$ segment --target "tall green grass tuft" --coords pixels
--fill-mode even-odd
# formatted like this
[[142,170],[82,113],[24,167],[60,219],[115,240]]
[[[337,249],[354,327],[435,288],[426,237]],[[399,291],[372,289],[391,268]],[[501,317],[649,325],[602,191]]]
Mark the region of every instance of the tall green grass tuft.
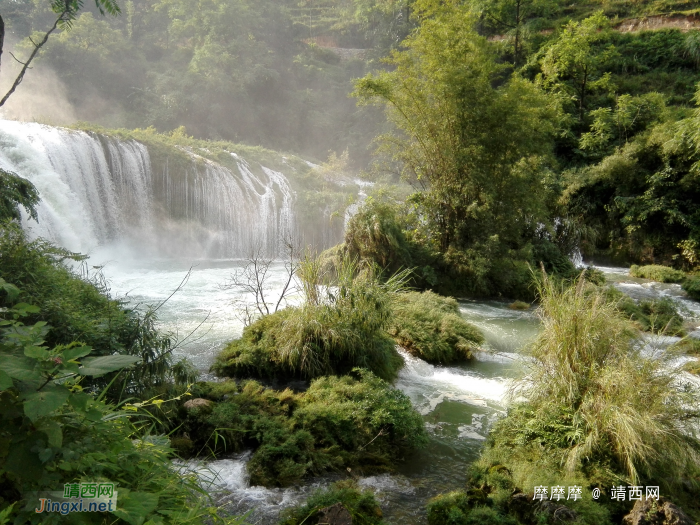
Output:
[[326,277],[316,259],[308,258],[300,264],[300,276],[306,300],[302,306],[286,309],[261,319],[246,328],[241,339],[232,342],[221,352],[211,370],[220,375],[284,380],[294,378],[309,379],[325,375],[346,374],[356,367],[366,368],[385,380],[394,379],[403,362],[385,328],[390,319],[392,297],[404,288],[407,271],[381,282],[372,267],[361,267],[355,261],[344,259],[336,270],[332,284]]
[[473,350],[477,349],[483,341],[483,337],[477,328],[467,322],[460,316],[457,301],[449,297],[444,297],[428,291],[423,293],[413,292],[401,293],[395,296],[392,305],[392,314],[387,330],[397,343],[412,354],[432,363],[447,364],[471,359]]
[[532,368],[529,379],[513,392],[524,396],[541,417],[554,411],[571,410],[571,426],[568,436],[569,445],[563,456],[567,469],[572,472],[593,458],[609,458],[632,483],[638,483],[641,477],[650,478],[664,473],[675,476],[698,464],[696,430],[692,423],[698,416],[696,391],[679,387],[683,382],[679,371],[662,355],[645,355],[632,327],[620,314],[617,307],[596,290],[589,289],[582,280],[572,287],[557,286],[545,276],[540,286],[542,331],[531,347]]
[[692,275],[687,278],[682,284],[682,288],[688,295],[690,297],[695,300],[700,301],[700,276]]

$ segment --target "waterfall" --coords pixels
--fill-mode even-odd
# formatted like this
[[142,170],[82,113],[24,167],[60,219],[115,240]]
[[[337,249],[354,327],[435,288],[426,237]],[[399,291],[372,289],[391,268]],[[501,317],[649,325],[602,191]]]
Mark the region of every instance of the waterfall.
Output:
[[294,194],[285,175],[265,167],[254,171],[248,162],[231,152],[236,168],[231,169],[187,151],[192,160],[190,167],[177,170],[166,165],[154,172],[147,147],[134,140],[122,140],[101,135],[31,123],[0,120],[0,168],[14,172],[32,182],[40,192],[41,202],[37,208],[39,223],[24,215],[23,224],[32,237],[44,237],[71,250],[86,253],[108,246],[127,247],[145,255],[231,258],[245,256],[256,250],[268,256],[282,255],[285,241],[295,235]]

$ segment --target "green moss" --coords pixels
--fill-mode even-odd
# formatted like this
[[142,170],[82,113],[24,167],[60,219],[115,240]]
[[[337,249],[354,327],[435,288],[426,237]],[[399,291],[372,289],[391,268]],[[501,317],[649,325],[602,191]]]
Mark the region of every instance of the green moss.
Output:
[[483,341],[483,337],[476,327],[468,323],[460,316],[457,302],[453,298],[445,297],[429,292],[411,292],[399,294],[393,302],[391,318],[387,330],[397,343],[412,354],[432,363],[447,364],[472,359],[472,353]]
[[685,278],[685,274],[684,272],[660,265],[648,265],[644,266],[632,265],[630,269],[630,275],[633,277],[643,278],[665,283],[681,283]]
[[320,490],[311,495],[303,505],[287,510],[283,515],[279,525],[315,525],[320,523],[320,510],[338,503],[342,504],[349,512],[352,517],[353,524],[360,525],[382,525],[386,523],[382,518],[382,513],[378,503],[371,491],[367,490],[362,491],[353,480],[347,480],[333,484],[330,488]]
[[235,382],[226,382],[224,390],[219,383],[198,383],[194,389],[194,395],[218,401],[209,414],[181,409],[178,432],[186,432],[195,443],[195,451],[200,454],[231,452],[251,448],[256,449],[247,466],[252,483],[269,486],[289,485],[308,475],[317,475],[329,470],[343,470],[349,468],[366,473],[387,471],[408,452],[425,444],[427,440],[422,418],[413,408],[407,396],[369,372],[357,370],[354,377],[325,377],[314,380],[306,392],[278,391],[265,388],[255,381],[244,382],[234,388]]

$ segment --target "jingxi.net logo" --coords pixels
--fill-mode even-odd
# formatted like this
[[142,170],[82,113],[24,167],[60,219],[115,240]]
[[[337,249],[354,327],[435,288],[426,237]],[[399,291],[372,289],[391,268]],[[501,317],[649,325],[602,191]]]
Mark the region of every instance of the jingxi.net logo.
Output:
[[36,513],[59,513],[63,515],[79,512],[112,512],[116,510],[118,493],[115,489],[115,483],[96,483],[85,482],[64,484],[64,492],[51,492],[38,495],[39,505],[34,509]]

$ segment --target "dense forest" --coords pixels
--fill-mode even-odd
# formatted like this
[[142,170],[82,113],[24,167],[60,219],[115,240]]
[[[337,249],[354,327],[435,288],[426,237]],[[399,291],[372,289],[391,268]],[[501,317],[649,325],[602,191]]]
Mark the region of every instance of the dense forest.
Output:
[[[430,444],[435,428],[396,381],[412,358],[436,370],[473,365],[490,343],[485,325],[465,321],[463,306],[471,301],[537,317],[536,335],[522,347],[524,381],[512,382],[506,407],[495,417],[463,483],[425,502],[419,522],[434,525],[696,523],[700,517],[700,466],[697,317],[682,306],[700,298],[700,9],[694,1],[429,0],[6,0],[0,7],[4,40],[0,77],[0,97],[8,91],[31,52],[39,53],[1,110],[4,117],[65,126],[106,143],[110,139],[144,143],[156,172],[165,173],[179,163],[186,183],[194,150],[201,165],[241,166],[236,146],[280,170],[289,168],[298,212],[309,232],[321,221],[345,216],[341,243],[329,249],[308,232],[309,247],[289,247],[280,299],[271,300],[266,279],[273,262],[253,255],[229,285],[251,291],[255,299],[240,310],[242,333],[219,347],[207,382],[178,351],[178,338],[158,327],[159,304],[145,307],[112,296],[107,279],[80,255],[21,228],[36,216],[41,197],[33,183],[0,166],[0,523],[244,523],[247,518],[218,505],[185,460],[210,460],[245,451],[250,484],[286,488],[329,473],[335,481],[279,515],[279,524],[344,523],[386,525],[377,496],[362,488],[360,477],[389,473]],[[111,481],[119,483],[119,509],[113,513],[36,513],[37,495],[63,489],[65,483]],[[649,287],[665,282],[673,293],[641,300],[621,292],[602,271],[576,263],[632,265],[628,275]],[[660,485],[663,498],[636,502],[614,497],[618,489]],[[538,498],[534,487],[582,487],[582,498]],[[262,163],[249,177],[272,177]],[[0,149],[15,154],[2,132]],[[296,301],[280,307],[293,287]],[[664,340],[663,352],[649,349]]]

